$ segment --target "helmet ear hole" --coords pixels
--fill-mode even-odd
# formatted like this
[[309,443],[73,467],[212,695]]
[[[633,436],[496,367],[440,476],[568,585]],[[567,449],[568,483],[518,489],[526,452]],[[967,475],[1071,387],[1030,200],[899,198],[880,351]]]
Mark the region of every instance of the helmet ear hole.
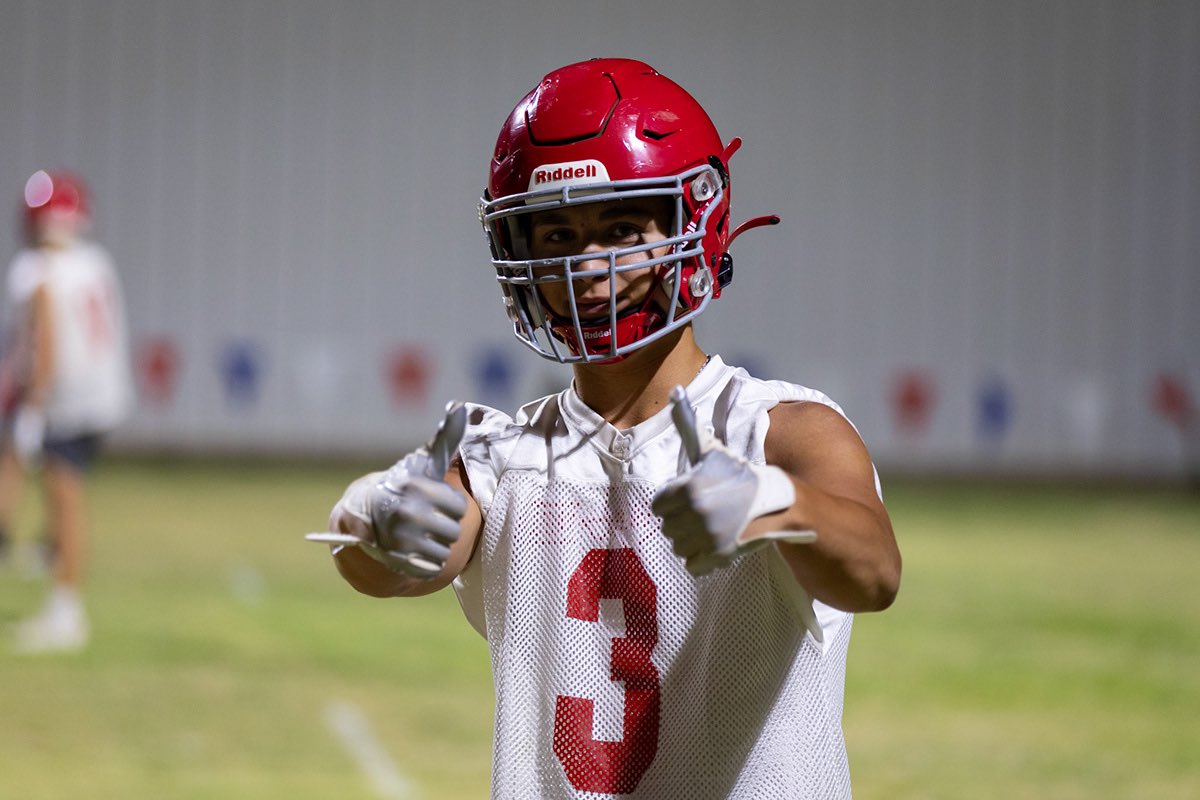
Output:
[[718,260],[717,283],[719,289],[723,289],[729,285],[732,281],[733,275],[733,261],[732,256],[728,253],[723,253]]

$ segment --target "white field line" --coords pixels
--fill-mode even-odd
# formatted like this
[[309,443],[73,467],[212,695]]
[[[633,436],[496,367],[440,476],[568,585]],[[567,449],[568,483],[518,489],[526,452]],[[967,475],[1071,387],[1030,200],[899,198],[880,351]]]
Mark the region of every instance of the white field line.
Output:
[[375,737],[365,716],[357,707],[347,702],[333,701],[326,707],[325,720],[328,727],[336,736],[346,751],[356,762],[367,778],[374,793],[384,800],[414,800],[416,793],[415,785],[403,775]]

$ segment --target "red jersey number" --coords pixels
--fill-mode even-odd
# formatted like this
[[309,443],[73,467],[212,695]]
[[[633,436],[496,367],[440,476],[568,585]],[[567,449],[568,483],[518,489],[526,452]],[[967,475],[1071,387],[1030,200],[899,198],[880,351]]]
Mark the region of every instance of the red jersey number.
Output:
[[585,621],[597,622],[600,598],[623,600],[626,634],[611,641],[611,680],[625,682],[623,737],[619,742],[593,739],[594,700],[560,695],[556,700],[553,749],[573,787],[579,791],[618,794],[632,793],[655,757],[658,745],[660,676],[650,657],[658,641],[657,602],[655,586],[633,548],[595,549],[588,552],[568,582],[566,616]]
[[113,304],[108,287],[91,289],[82,299],[82,309],[89,341],[95,350],[104,350],[111,346],[114,337]]

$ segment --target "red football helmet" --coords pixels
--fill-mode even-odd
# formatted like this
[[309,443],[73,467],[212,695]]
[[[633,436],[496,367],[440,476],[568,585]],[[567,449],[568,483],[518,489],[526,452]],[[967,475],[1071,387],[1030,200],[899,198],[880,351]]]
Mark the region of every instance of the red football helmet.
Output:
[[[735,236],[749,227],[778,222],[778,217],[757,218],[731,232],[729,224],[729,158],[741,144],[738,138],[724,146],[709,116],[690,94],[643,62],[623,59],[595,59],[554,70],[516,106],[499,134],[480,213],[507,310],[517,337],[541,355],[564,363],[614,361],[697,317],[731,280],[733,263],[727,251]],[[554,208],[648,196],[672,197],[675,211],[667,240],[607,251],[607,268],[580,269],[581,262],[598,260],[595,254],[532,260],[527,241],[529,214]],[[655,268],[655,285],[642,305],[618,313],[616,294],[610,293],[608,316],[601,320],[581,320],[570,291],[570,316],[556,315],[542,300],[538,285],[607,275],[613,288],[617,272]],[[670,245],[669,255],[618,265],[619,258]]]
[[90,218],[90,206],[87,188],[81,179],[67,172],[38,170],[27,180],[24,190],[24,222],[27,236],[33,244],[49,233],[73,235],[85,229]]

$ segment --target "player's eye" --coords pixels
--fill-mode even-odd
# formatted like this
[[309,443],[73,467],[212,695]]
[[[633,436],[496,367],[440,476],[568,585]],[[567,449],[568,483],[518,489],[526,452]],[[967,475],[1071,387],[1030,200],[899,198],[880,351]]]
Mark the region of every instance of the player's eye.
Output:
[[632,222],[620,222],[613,225],[609,231],[609,236],[612,241],[627,244],[632,244],[636,242],[642,234],[643,227]]
[[565,245],[575,240],[575,233],[572,229],[566,228],[550,228],[542,230],[538,234],[538,240],[545,244],[552,245]]

